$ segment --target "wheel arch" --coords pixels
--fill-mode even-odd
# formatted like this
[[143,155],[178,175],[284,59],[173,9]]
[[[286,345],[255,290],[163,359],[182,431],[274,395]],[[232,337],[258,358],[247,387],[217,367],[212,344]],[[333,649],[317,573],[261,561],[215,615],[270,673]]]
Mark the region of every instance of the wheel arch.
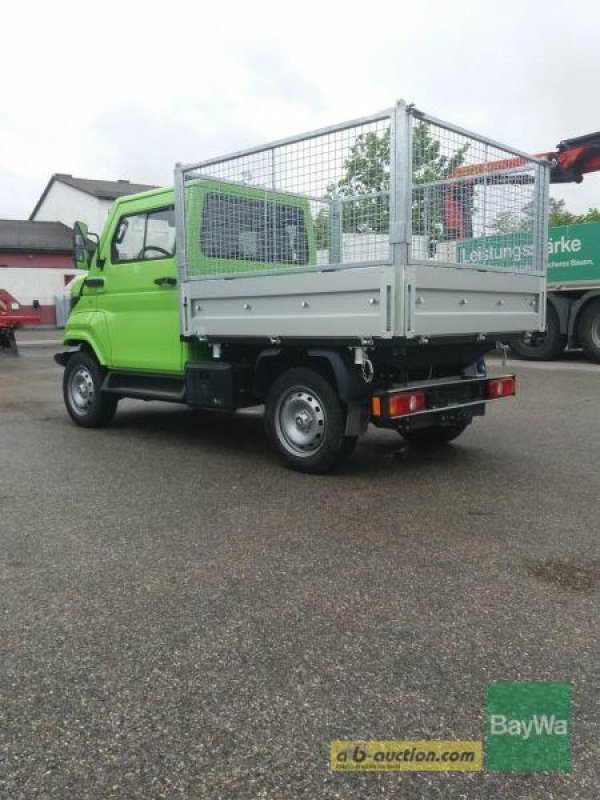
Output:
[[348,404],[364,401],[370,394],[370,386],[363,381],[360,372],[353,363],[350,351],[346,354],[335,348],[309,348],[273,348],[260,352],[255,362],[253,388],[256,396],[264,398],[274,380],[285,370],[295,367],[306,367],[314,369],[333,384],[341,400]]
[[107,364],[106,356],[93,338],[85,335],[70,334],[64,339],[64,343],[69,349],[55,355],[55,361],[65,367],[72,356],[78,352],[85,352],[95,358],[99,365],[106,366]]

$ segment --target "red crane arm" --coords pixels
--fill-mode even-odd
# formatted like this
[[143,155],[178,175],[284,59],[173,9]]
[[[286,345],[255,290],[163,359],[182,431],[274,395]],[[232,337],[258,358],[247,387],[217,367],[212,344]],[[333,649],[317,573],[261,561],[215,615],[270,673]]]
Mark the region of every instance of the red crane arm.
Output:
[[574,182],[579,183],[583,180],[583,175],[589,173],[600,170],[600,132],[590,134],[562,141],[553,153],[541,154],[550,160],[552,165],[550,181],[556,183]]
[[[464,165],[456,168],[449,177],[464,179],[457,183],[451,183],[445,189],[443,195],[443,212],[446,235],[448,239],[468,238],[472,235],[470,203],[466,201],[470,193],[487,173],[497,173],[493,179],[498,182],[519,182],[523,178],[498,175],[504,170],[509,170],[527,164],[526,159],[517,156],[484,164]],[[584,174],[600,171],[600,131],[560,142],[555,151],[538,154],[537,158],[545,158],[551,163],[550,183],[582,182]]]

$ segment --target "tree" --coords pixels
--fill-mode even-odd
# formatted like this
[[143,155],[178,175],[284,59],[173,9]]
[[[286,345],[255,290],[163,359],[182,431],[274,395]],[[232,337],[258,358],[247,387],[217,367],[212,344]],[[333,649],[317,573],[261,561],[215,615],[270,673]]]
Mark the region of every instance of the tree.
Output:
[[565,199],[560,199],[550,198],[549,205],[549,227],[564,225],[595,222],[600,222],[600,209],[593,207],[588,209],[586,213],[577,215],[565,209]]
[[[533,207],[533,202],[529,202],[522,208],[521,212],[505,211],[498,213],[488,226],[486,233],[497,235],[506,235],[520,232],[531,231],[532,227]],[[566,209],[564,199],[549,198],[548,227],[562,226],[573,224],[596,222],[600,222],[600,209],[591,207],[585,214],[574,214]]]
[[[350,150],[344,165],[344,174],[338,182],[328,187],[326,197],[332,200],[338,197],[342,200],[343,216],[343,231],[355,233],[387,233],[389,229],[390,147],[390,130],[381,134],[370,132],[359,135]],[[420,122],[413,128],[413,183],[414,187],[412,203],[413,227],[414,232],[430,235],[443,227],[442,192],[434,189],[428,192],[424,184],[449,177],[455,169],[463,163],[469,144],[457,148],[451,156],[443,155],[441,142],[433,136],[425,122]],[[315,218],[317,247],[327,247],[329,238],[329,211],[322,208]]]
[[390,143],[390,131],[386,130],[381,136],[374,132],[359,135],[352,147],[344,165],[345,173],[330,196],[338,195],[343,198],[360,198],[343,202],[343,232],[387,232],[389,227]]

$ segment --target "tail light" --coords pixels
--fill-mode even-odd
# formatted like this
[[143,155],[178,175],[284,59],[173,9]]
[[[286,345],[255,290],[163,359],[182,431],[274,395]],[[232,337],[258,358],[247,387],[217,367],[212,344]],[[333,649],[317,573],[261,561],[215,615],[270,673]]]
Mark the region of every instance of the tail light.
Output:
[[486,386],[486,395],[488,399],[496,399],[504,397],[513,396],[516,394],[516,378],[512,376],[488,380]]
[[[390,394],[384,397],[375,396],[372,400],[372,412],[374,416],[382,416],[382,412],[387,417],[398,417],[422,411],[426,408],[426,399],[424,391],[407,392]],[[387,408],[381,406],[387,403]]]

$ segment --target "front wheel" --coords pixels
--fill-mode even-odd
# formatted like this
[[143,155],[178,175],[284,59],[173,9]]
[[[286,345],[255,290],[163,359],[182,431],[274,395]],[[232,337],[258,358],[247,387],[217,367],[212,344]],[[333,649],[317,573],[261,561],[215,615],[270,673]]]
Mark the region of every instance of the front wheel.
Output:
[[101,391],[103,372],[96,360],[86,353],[76,353],[69,360],[65,368],[63,380],[63,395],[66,408],[71,418],[77,425],[89,428],[105,426],[111,421],[116,411],[118,399]]
[[448,443],[452,441],[462,434],[468,426],[469,423],[445,426],[438,425],[412,430],[400,430],[399,433],[410,443],[425,445],[439,445]]
[[335,468],[353,451],[357,438],[345,436],[346,413],[344,407],[331,384],[320,374],[308,368],[292,368],[283,373],[273,384],[268,394],[265,411],[265,423],[268,436],[285,464],[299,471],[314,473],[325,473]]

